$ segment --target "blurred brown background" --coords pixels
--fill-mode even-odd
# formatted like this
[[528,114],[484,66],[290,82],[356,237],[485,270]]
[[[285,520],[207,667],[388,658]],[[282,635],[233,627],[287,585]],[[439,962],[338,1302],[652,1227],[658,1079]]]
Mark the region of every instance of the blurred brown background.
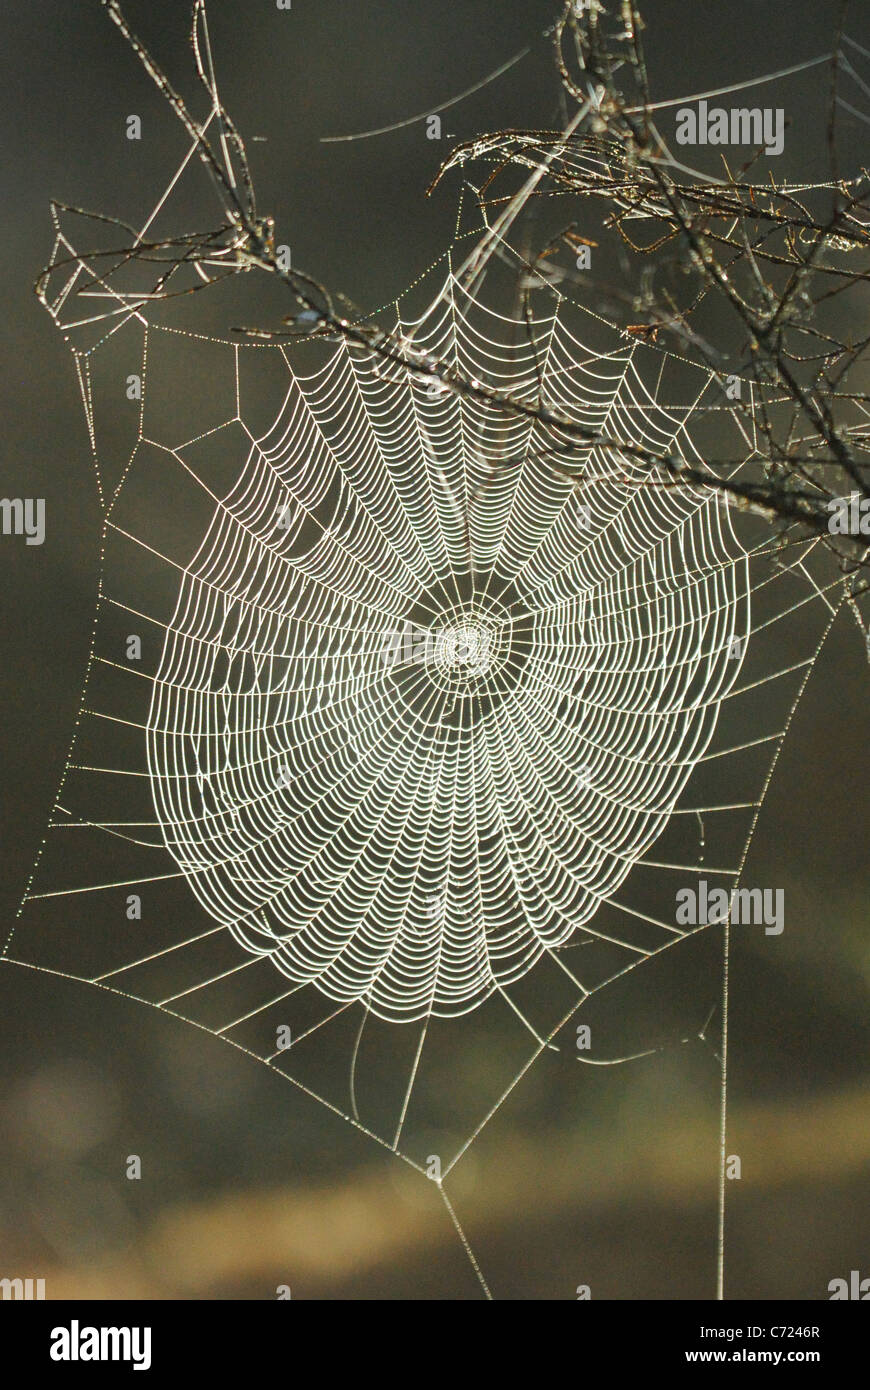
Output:
[[[148,1008],[44,973],[0,966],[0,1276],[46,1277],[50,1297],[270,1297],[285,1283],[297,1298],[475,1298],[481,1292],[435,1190],[296,1088],[216,1038]],[[727,1296],[824,1299],[830,1279],[870,1268],[867,894],[866,657],[854,625],[841,618],[812,677],[765,804],[749,861],[754,882],[785,886],[788,918],[782,938],[740,937],[732,961],[729,1152],[741,1154],[744,1178],[728,1187]],[[46,498],[49,526],[43,548],[3,539],[3,922],[11,924],[54,797],[77,709],[93,610],[100,519],[70,356],[30,288],[51,247],[50,196],[137,220],[147,209],[177,151],[178,133],[95,0],[6,0],[2,82],[3,130],[4,492]],[[211,0],[208,13],[224,100],[243,132],[268,138],[249,146],[262,208],[274,212],[295,262],[367,308],[389,299],[440,253],[453,231],[456,185],[423,198],[446,147],[426,140],[423,124],[360,143],[322,145],[319,137],[385,124],[447,99],[529,44],[532,52],[507,74],[444,116],[444,131],[460,139],[500,126],[551,125],[559,94],[544,31],[558,7],[524,0],[297,0],[288,14],[267,1]],[[696,1037],[719,994],[720,943],[705,933],[644,982],[642,970],[601,997],[602,1026],[664,1050],[625,1067],[585,1068],[556,1053],[542,1058],[458,1168],[450,1193],[496,1298],[571,1298],[581,1282],[598,1298],[711,1298],[715,1287],[718,1036]],[[798,0],[791,4],[672,2],[648,5],[650,64],[656,96],[702,91],[811,57],[829,48],[837,6],[832,0]],[[816,70],[790,91],[794,126],[779,167],[795,177],[822,177],[825,80]],[[187,3],[130,0],[129,15],[188,91]],[[459,1095],[485,1091],[497,1036],[468,1051],[452,1080]],[[141,113],[148,137],[138,146],[123,139],[127,113]],[[129,1152],[144,1155],[144,1180],[126,1182],[123,1163]],[[81,902],[64,900],[59,911],[72,933]]]

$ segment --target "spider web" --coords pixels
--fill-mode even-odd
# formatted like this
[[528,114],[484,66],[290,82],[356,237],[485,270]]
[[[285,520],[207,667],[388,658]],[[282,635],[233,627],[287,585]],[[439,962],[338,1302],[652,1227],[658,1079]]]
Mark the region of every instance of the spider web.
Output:
[[[99,594],[80,712],[49,828],[4,959],[111,990],[187,1020],[255,1056],[436,1184],[485,1294],[490,1291],[451,1201],[451,1174],[536,1061],[553,1048],[588,1064],[618,1064],[604,1037],[584,1053],[573,1035],[595,993],[706,928],[675,924],[674,891],[701,876],[729,889],[738,883],[753,828],[788,724],[839,603],[810,543],[772,560],[770,535],[708,494],[650,487],[634,458],[591,446],[584,452],[348,341],[240,342],[197,327],[192,298],[163,299],[146,258],[111,265],[81,249],[81,216],[55,208],[56,240],[43,301],[74,353],[103,518]],[[731,408],[715,373],[633,338],[555,289],[525,323],[510,304],[521,261],[509,248],[470,289],[466,272],[493,231],[466,228],[460,211],[456,244],[380,317],[391,340],[518,398],[543,402],[597,432],[697,460],[710,442],[739,468],[756,457],[753,383],[743,382],[744,410]],[[485,1095],[454,1096],[450,1070],[464,1047],[488,1035],[499,1040]],[[199,168],[191,146],[137,239],[153,236]],[[725,1155],[727,921],[719,1051]],[[432,1171],[431,1134],[448,1112],[455,1140]],[[134,939],[124,908],[139,901],[144,914]],[[142,395],[118,409],[135,377]]]

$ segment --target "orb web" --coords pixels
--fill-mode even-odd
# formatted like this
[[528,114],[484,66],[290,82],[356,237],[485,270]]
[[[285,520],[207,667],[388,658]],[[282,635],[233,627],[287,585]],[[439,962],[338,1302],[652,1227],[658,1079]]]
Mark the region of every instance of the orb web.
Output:
[[[287,394],[270,429],[258,436],[238,417],[249,446],[234,487],[220,502],[182,581],[155,680],[147,730],[149,774],[165,844],[202,904],[250,952],[269,956],[281,973],[340,1002],[362,999],[381,1018],[398,1021],[463,1012],[519,977],[581,927],[596,935],[595,914],[658,835],[715,728],[718,706],[740,672],[733,645],[746,631],[747,564],[724,511],[712,499],[640,489],[638,464],[588,449],[584,487],[554,473],[559,457],[538,460],[527,421],[502,430],[495,462],[483,439],[489,423],[472,402],[384,372],[378,360],[338,344],[310,377],[288,369]],[[544,398],[604,431],[617,424],[630,440],[693,452],[688,428],[652,400],[636,366],[637,349],[616,339],[606,356],[594,356],[556,311],[534,325],[545,345]],[[460,359],[470,376],[524,394],[534,383],[534,347],[510,344],[511,320],[462,292],[450,270],[429,317],[396,323],[395,332],[441,360]]]

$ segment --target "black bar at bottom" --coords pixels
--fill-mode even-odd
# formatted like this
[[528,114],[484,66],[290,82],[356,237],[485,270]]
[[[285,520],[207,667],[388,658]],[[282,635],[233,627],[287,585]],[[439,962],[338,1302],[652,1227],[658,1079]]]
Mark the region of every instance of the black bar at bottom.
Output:
[[3,1303],[0,1312],[5,1357],[26,1373],[32,1370],[55,1377],[139,1374],[160,1378],[170,1371],[214,1377],[219,1386],[233,1379],[281,1372],[289,1383],[346,1367],[352,1373],[414,1379],[485,1373],[507,1359],[515,1376],[552,1374],[554,1361],[584,1377],[593,1367],[619,1373],[685,1368],[689,1374],[717,1365],[732,1369],[762,1365],[777,1369],[805,1366],[831,1374],[863,1363],[869,1320],[859,1302],[575,1302],[567,1310],[539,1302],[483,1308],[475,1315],[444,1304],[279,1301],[271,1302],[53,1302]]

